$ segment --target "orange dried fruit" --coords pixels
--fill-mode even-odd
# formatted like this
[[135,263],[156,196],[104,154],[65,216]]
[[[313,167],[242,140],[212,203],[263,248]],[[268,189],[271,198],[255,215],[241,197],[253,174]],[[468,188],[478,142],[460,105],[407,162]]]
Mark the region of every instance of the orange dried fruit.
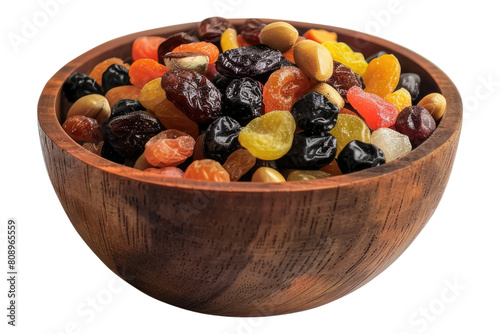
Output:
[[194,138],[183,132],[174,129],[170,129],[161,132],[150,139],[145,146],[144,156],[150,164],[156,167],[174,167],[180,164],[193,154],[195,142]]
[[133,85],[125,85],[123,86],[119,86],[111,89],[107,92],[105,96],[109,103],[111,110],[115,104],[120,100],[125,99],[138,100],[141,92],[141,88]]
[[310,29],[304,34],[304,38],[313,40],[321,44],[321,43],[328,42],[337,42],[337,35],[335,32],[331,32],[323,29]]
[[201,160],[196,160],[191,163],[187,168],[184,175],[184,178],[189,179],[201,180],[205,181],[226,182],[230,182],[230,177],[226,170],[222,166],[219,162],[209,159],[205,159]]
[[129,70],[130,82],[134,85],[141,88],[145,85],[152,80],[163,76],[168,70],[165,66],[160,64],[156,61],[151,59],[138,59],[132,63]]
[[165,38],[157,36],[144,36],[138,38],[133,42],[132,49],[132,57],[134,61],[141,59],[150,59],[158,61],[158,55],[157,53],[158,47],[162,42],[166,40]]
[[266,113],[277,110],[285,110],[290,111],[293,105],[310,87],[310,83],[308,78],[303,71],[296,67],[290,66],[285,66],[271,74],[263,89],[263,100]]

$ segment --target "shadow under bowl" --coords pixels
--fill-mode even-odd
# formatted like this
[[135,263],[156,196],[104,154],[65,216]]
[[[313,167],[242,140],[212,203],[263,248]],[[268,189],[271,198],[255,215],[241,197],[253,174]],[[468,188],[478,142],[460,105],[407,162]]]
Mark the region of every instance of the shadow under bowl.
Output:
[[[410,50],[385,40],[365,34],[335,27],[291,21],[301,34],[310,28],[325,29],[338,32],[338,39],[367,55],[383,50],[396,55],[404,72],[418,73],[422,79],[422,96],[431,92],[439,92],[447,98],[447,111],[432,136],[420,146],[405,156],[384,165],[359,172],[320,180],[271,184],[245,182],[228,184],[181,179],[169,179],[116,164],[87,151],[71,139],[60,126],[69,105],[62,95],[61,87],[66,78],[75,71],[89,73],[96,64],[110,57],[129,58],[132,43],[137,37],[149,35],[167,36],[171,34],[196,28],[197,22],[145,31],[119,38],[98,46],[68,63],[49,80],[40,97],[38,108],[39,132],[46,166],[53,186],[65,211],[78,233],[93,251],[113,272],[144,293],[172,305],[203,313],[234,316],[258,316],[282,314],[314,308],[342,297],[367,283],[394,262],[417,236],[436,209],[448,181],[458,144],[462,119],[462,103],[457,89],[448,77],[432,63]],[[233,19],[234,26],[242,26],[244,19]]]

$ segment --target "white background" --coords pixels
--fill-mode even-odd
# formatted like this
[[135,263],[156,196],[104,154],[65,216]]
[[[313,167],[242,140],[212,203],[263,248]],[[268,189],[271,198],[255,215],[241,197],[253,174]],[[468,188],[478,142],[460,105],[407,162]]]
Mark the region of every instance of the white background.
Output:
[[[26,0],[5,2],[0,14],[2,28],[0,73],[1,95],[1,161],[0,288],[0,333],[219,333],[265,334],[270,333],[368,333],[376,334],[453,333],[500,333],[498,315],[500,310],[499,273],[499,196],[498,141],[500,74],[497,12],[490,1],[477,0],[464,6],[461,2],[426,0],[307,1],[300,3],[252,0],[193,0],[176,3],[169,1],[117,1]],[[393,265],[367,285],[339,300],[319,308],[289,315],[249,319],[203,315],[170,306],[145,295],[115,277],[87,247],[69,222],[52,188],[43,162],[38,135],[36,111],[38,98],[47,80],[62,66],[85,51],[106,41],[129,33],[173,24],[196,21],[215,15],[230,17],[261,17],[313,22],[354,29],[374,34],[402,45],[428,58],[448,74],[460,90],[464,103],[464,122],[461,140],[452,175],[439,207],[423,231],[409,248]],[[16,218],[19,228],[18,327],[7,326],[6,226],[8,218]],[[14,34],[26,39],[16,47],[9,40]],[[49,15],[44,14],[43,3],[57,3]],[[29,34],[22,27],[34,22],[40,26]]]

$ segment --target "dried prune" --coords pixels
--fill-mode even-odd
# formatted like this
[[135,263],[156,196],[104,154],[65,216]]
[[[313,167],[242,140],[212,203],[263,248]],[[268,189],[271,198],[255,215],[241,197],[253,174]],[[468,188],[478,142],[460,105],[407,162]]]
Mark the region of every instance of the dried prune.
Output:
[[397,84],[396,90],[400,89],[401,88],[405,88],[410,94],[412,98],[413,103],[417,101],[419,97],[420,91],[420,87],[421,79],[419,75],[415,73],[402,73],[400,76],[398,86]]
[[211,17],[205,19],[201,21],[198,27],[198,36],[203,40],[208,42],[213,43],[219,42],[222,34],[226,29],[232,26],[230,22],[226,19],[221,17]]
[[105,124],[104,129],[107,141],[108,141],[118,154],[126,158],[135,159],[144,152],[145,145],[149,139],[156,135],[163,129],[158,119],[142,112],[133,112],[128,114],[116,117],[110,120]]
[[266,25],[265,23],[258,19],[247,19],[245,22],[243,27],[241,31],[241,36],[252,45],[260,44],[259,35],[262,30]]
[[298,127],[302,129],[309,134],[321,134],[332,130],[336,124],[339,111],[338,107],[330,102],[327,97],[316,92],[311,92],[302,96],[291,108],[291,113],[295,120]]
[[112,107],[110,119],[114,118],[115,117],[124,115],[137,111],[146,111],[146,109],[138,100],[124,99],[119,101]]
[[233,79],[225,91],[223,102],[224,109],[222,114],[232,117],[242,124],[246,124],[254,118],[260,116],[263,107],[262,88],[262,84],[250,78]]
[[280,51],[268,47],[264,45],[255,45],[257,46],[242,47],[235,49],[230,49],[219,55],[216,65],[217,71],[226,76],[235,78],[240,77],[253,77],[274,71],[282,67],[283,57]]
[[385,163],[385,157],[383,151],[375,145],[369,143],[365,143],[357,140],[353,140],[347,144],[339,154],[337,161],[339,167],[343,174],[345,174],[381,165]]
[[104,95],[102,89],[96,81],[95,79],[83,73],[79,72],[74,72],[66,79],[64,83],[62,88],[65,95],[70,102],[74,102],[80,98],[87,95],[93,94],[97,94]]
[[329,164],[335,158],[337,146],[337,139],[329,133],[321,135],[315,135],[309,136],[303,132],[295,134],[293,141],[292,147],[288,153],[278,160],[278,165],[283,168],[308,170],[319,169]]
[[111,64],[104,72],[102,76],[102,87],[105,93],[106,92],[115,87],[127,85],[131,85],[130,84],[129,70],[125,67],[121,65],[117,64]]
[[185,32],[181,32],[172,35],[166,38],[166,40],[161,43],[158,47],[157,54],[158,52],[158,63],[164,64],[163,60],[163,56],[173,50],[178,46],[182,44],[186,44],[194,42],[199,42],[199,39],[195,36],[189,34]]
[[224,115],[209,125],[203,136],[203,154],[205,158],[215,160],[223,164],[230,154],[241,147],[238,140],[238,136],[242,128],[238,122],[232,118]]
[[169,71],[162,76],[161,87],[165,90],[167,98],[172,102],[192,120],[199,124],[204,124],[209,123],[221,116],[222,102],[221,104],[222,96],[219,90],[204,76],[192,70],[179,69]]
[[341,95],[345,102],[347,102],[347,93],[349,89],[355,86],[362,88],[363,82],[361,76],[353,71],[348,67],[337,61],[333,61],[334,67],[332,76],[326,80],[326,84],[327,83],[337,90],[340,95]]

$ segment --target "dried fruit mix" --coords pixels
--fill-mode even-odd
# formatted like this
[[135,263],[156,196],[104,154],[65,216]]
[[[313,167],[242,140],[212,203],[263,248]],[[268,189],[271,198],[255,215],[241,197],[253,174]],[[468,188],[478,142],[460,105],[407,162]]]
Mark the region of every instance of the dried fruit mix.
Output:
[[154,176],[221,182],[251,181],[256,182],[282,182],[314,180],[374,167],[399,158],[420,145],[433,133],[446,108],[446,100],[439,92],[420,97],[421,77],[415,73],[404,72],[396,56],[383,50],[367,57],[342,41],[335,32],[318,29],[299,31],[289,23],[280,21],[267,24],[257,19],[247,19],[241,27],[234,27],[228,19],[212,16],[200,22],[197,29],[165,36],[146,36],[135,39],[131,49],[131,65],[116,57],[107,59],[96,65],[89,75],[78,72],[71,74],[63,85],[63,93],[72,105],[62,126],[68,135],[90,151],[114,162],[137,168]]

